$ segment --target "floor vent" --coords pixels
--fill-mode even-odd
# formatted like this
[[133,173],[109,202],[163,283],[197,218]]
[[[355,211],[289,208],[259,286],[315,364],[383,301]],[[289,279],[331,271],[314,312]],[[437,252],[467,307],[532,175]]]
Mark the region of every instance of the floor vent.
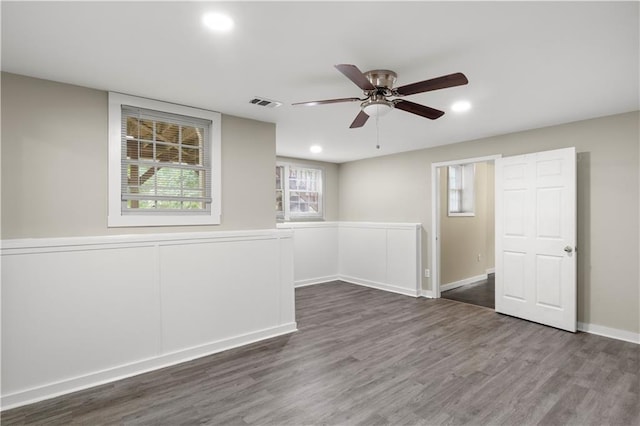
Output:
[[282,102],[271,100],[264,98],[255,97],[250,100],[251,105],[252,104],[269,108],[274,108],[278,107],[282,105]]

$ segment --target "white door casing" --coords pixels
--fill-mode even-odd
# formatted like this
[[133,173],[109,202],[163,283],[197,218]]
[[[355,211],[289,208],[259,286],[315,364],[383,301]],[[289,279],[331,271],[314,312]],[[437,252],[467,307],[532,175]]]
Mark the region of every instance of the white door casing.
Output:
[[496,261],[495,304],[497,312],[540,323],[572,332],[576,331],[576,158],[575,147],[497,159],[495,164],[496,236]]
[[426,297],[441,298],[440,283],[440,253],[441,249],[440,244],[440,177],[438,170],[441,167],[445,167],[453,165],[458,165],[483,162],[492,162],[501,157],[501,153],[487,156],[448,161],[444,162],[432,163],[431,168],[431,180],[432,190],[431,195],[432,199],[431,242],[431,284],[432,290],[426,292]]

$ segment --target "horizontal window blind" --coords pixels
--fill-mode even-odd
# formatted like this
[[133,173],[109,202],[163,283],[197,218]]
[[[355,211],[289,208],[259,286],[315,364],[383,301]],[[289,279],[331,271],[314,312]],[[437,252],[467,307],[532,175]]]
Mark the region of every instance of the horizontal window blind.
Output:
[[323,170],[320,168],[306,167],[292,164],[283,163],[276,166],[276,217],[281,220],[287,220],[299,218],[323,218],[323,198],[322,194],[323,184]]
[[284,166],[276,166],[276,213],[278,218],[284,217],[284,177],[283,179],[284,171]]
[[320,211],[319,198],[318,194],[321,183],[321,171],[316,169],[289,166],[289,177],[288,181],[289,187],[289,209],[290,215],[320,215]]
[[475,164],[463,164],[448,167],[448,210],[449,214],[464,213],[474,213],[474,203],[475,193],[474,189],[475,171]]
[[122,109],[121,138],[122,149],[121,178],[122,185],[121,196],[123,213],[148,213],[195,214],[210,212],[212,198],[210,140],[209,136],[211,121],[193,117],[189,117],[123,105]]

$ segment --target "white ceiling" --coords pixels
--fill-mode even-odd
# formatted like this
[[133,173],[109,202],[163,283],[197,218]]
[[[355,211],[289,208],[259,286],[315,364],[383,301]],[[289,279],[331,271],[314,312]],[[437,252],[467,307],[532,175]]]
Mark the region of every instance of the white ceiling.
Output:
[[[639,109],[639,2],[279,2],[81,2],[2,2],[2,70],[9,72],[200,107],[239,116],[277,123],[277,151],[279,155],[339,162],[411,150],[630,111]],[[446,111],[446,115],[434,121],[395,109],[378,122],[381,150],[376,150],[376,121],[371,118],[362,129],[348,129],[359,110],[357,102],[310,107],[289,105],[294,102],[363,95],[359,89],[332,66],[342,63],[356,64],[363,72],[370,69],[390,69],[398,72],[397,86],[460,71],[470,79],[468,85],[410,96],[406,99]],[[201,16],[208,11],[226,11],[235,21],[235,29],[229,34],[215,34],[202,25]],[[259,108],[248,101],[256,95],[285,103],[277,109]],[[463,115],[450,112],[450,105],[461,98],[471,101],[473,108]],[[309,145],[322,144],[322,154],[310,154]]]

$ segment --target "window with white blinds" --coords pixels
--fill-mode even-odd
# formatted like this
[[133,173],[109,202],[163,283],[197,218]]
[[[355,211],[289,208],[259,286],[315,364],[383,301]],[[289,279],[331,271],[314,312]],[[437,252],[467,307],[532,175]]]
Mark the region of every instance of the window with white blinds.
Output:
[[[213,224],[219,223],[220,152],[220,114],[187,107],[117,94],[110,94],[110,186],[118,180],[117,199],[114,188],[110,188],[109,226],[135,226]],[[111,173],[115,174],[115,151],[119,152],[117,179],[112,179]],[[118,115],[117,148],[115,138],[115,119]],[[119,212],[114,211],[116,200],[119,208]]]
[[207,212],[211,206],[211,168],[208,152],[208,130],[211,125],[210,121],[127,106],[122,106],[122,211],[130,214],[145,213],[168,213],[196,214]]
[[276,210],[277,218],[281,220],[310,219],[322,219],[324,215],[323,212],[323,169],[310,166],[284,163],[278,163],[276,166]]
[[474,216],[474,205],[475,193],[474,189],[475,173],[475,163],[448,166],[448,216]]

